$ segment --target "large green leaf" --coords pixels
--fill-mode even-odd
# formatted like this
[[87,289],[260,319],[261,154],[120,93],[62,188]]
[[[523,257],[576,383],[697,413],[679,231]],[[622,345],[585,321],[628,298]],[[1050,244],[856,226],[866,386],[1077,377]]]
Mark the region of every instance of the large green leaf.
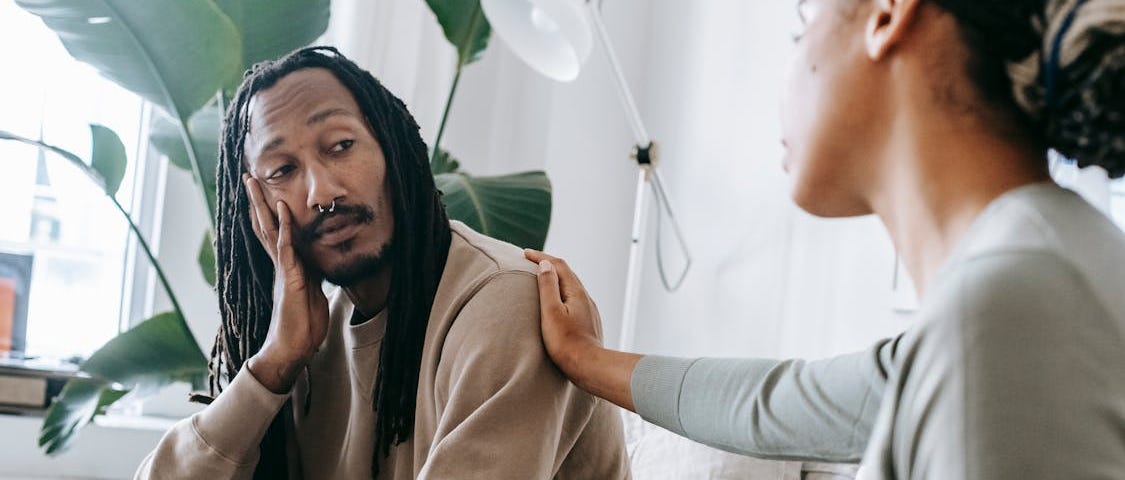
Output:
[[477,231],[522,247],[542,249],[550,222],[552,200],[550,183],[545,173],[537,171],[493,177],[474,177],[461,173],[450,173],[435,175],[435,182],[444,195],[444,201],[450,218],[461,221]]
[[210,231],[206,231],[197,257],[200,268],[205,280],[210,286],[214,287],[216,283],[216,272],[215,253],[212,239]]
[[[188,122],[187,129],[192,141],[199,166],[204,188],[211,205],[216,205],[216,171],[218,163],[221,116],[218,106],[211,105],[195,113]],[[184,147],[178,121],[164,116],[156,116],[153,121],[150,133],[150,141],[156,149],[167,156],[172,165],[190,172],[192,168],[188,154]],[[211,215],[216,214],[212,210]]]
[[446,38],[457,50],[459,67],[469,64],[479,59],[481,54],[487,47],[491,33],[491,27],[484,15],[479,0],[426,0],[429,7],[434,12]]
[[60,393],[52,402],[46,413],[38,442],[38,446],[46,448],[47,455],[55,455],[64,451],[71,445],[77,433],[97,415],[103,414],[106,407],[121,398],[127,391],[113,386],[102,380],[90,378],[81,378],[68,381]]
[[[215,0],[216,5],[232,20],[241,36],[241,65],[243,70],[248,69],[257,62],[275,59],[297,48],[310,44],[326,31],[328,25],[330,0]],[[241,80],[241,71],[235,77],[227,81],[228,88],[236,88]]]
[[[214,173],[218,155],[221,120],[218,107],[209,106],[194,114],[188,123],[187,128],[204,173]],[[191,166],[188,154],[184,147],[180,133],[178,121],[170,118],[165,115],[154,116],[149,134],[152,145],[165,155],[174,166],[187,171],[191,171]]]
[[127,160],[125,148],[119,137],[109,128],[99,125],[91,124],[92,144],[91,167],[101,175],[105,182],[104,187],[107,195],[115,195],[124,176],[127,166]]
[[207,361],[179,314],[172,312],[165,312],[150,318],[112,339],[96,351],[82,364],[81,369],[91,375],[119,383],[130,389],[147,393],[176,381],[195,381],[207,372]]
[[175,117],[185,118],[208,102],[228,79],[242,68],[240,38],[234,23],[211,1],[155,0],[15,0],[19,6],[40,17],[59,37],[72,56],[95,67],[101,74],[167,111]]

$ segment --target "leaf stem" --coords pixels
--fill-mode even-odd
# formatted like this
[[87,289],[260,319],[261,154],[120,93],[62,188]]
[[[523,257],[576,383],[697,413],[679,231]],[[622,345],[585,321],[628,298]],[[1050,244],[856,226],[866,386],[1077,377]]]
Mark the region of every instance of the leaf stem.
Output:
[[437,136],[432,147],[431,164],[436,160],[447,123],[451,108],[460,80],[463,66],[459,60],[456,72],[447,99]]
[[195,146],[190,134],[188,120],[182,116],[176,115],[177,124],[192,170],[193,176],[206,209],[209,228],[213,231],[215,228],[215,222],[216,206],[212,204],[211,200],[207,193],[201,168]]
[[131,230],[134,234],[138,242],[145,254],[149,259],[174,309],[181,320],[179,323],[183,326],[186,332],[190,335],[190,331],[186,325],[186,317],[161,266],[139,228],[132,220],[130,215],[117,200],[113,195],[109,195],[110,200],[126,220]]

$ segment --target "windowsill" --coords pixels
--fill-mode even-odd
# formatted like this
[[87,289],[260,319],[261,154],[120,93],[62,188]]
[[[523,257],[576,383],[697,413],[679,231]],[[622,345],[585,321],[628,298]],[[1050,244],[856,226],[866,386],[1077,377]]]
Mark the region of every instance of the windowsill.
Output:
[[123,479],[131,478],[144,457],[154,449],[167,428],[176,420],[160,417],[148,417],[120,415],[103,416],[82,430],[70,449],[50,458],[36,445],[42,423],[42,415],[16,415],[2,414],[0,420],[0,463],[0,478],[78,478]]
[[159,416],[133,415],[103,415],[94,418],[94,424],[105,428],[116,429],[129,429],[133,430],[165,432],[181,419]]
[[[94,418],[92,425],[99,427],[110,429],[165,432],[181,419],[172,417],[145,415],[109,414],[111,415],[100,415]],[[0,411],[0,424],[11,421],[33,421],[41,424],[43,417],[43,411],[34,411],[18,412],[16,408],[8,411]]]

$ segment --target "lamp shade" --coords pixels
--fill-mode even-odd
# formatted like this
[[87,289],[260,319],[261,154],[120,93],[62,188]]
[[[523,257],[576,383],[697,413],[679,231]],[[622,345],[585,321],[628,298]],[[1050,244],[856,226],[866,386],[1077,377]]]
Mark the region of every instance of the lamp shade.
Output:
[[493,29],[519,58],[532,68],[544,75],[555,80],[565,82],[575,80],[592,47],[592,31],[582,5],[585,0],[481,0],[482,8]]

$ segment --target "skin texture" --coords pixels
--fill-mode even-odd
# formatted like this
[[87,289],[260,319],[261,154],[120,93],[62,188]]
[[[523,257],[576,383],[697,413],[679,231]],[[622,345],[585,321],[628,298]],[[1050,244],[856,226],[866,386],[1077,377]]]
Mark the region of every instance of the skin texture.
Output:
[[[920,296],[969,225],[991,201],[1007,191],[1030,183],[1049,181],[1044,152],[1011,136],[1011,125],[995,126],[999,115],[981,97],[967,74],[968,51],[960,38],[956,18],[923,0],[807,0],[798,3],[805,25],[789,72],[781,119],[786,153],[781,163],[792,179],[791,197],[802,209],[821,217],[845,217],[876,214],[884,224],[913,279]],[[578,279],[563,261],[537,251],[526,251],[527,259],[539,263],[544,342],[554,362],[580,387],[632,411],[629,379],[641,356],[602,348],[596,326],[600,323],[596,308]]]
[[[326,337],[328,305],[320,286],[322,278],[341,285],[366,319],[384,308],[389,289],[390,272],[386,258],[393,238],[394,221],[385,179],[386,165],[384,155],[350,92],[330,71],[318,68],[296,70],[253,97],[250,104],[250,127],[244,150],[248,173],[243,176],[253,209],[252,220],[256,234],[276,266],[274,318],[262,350],[248,361],[248,369],[268,388],[276,393],[289,392],[297,375]],[[320,212],[334,203],[335,212]]]

